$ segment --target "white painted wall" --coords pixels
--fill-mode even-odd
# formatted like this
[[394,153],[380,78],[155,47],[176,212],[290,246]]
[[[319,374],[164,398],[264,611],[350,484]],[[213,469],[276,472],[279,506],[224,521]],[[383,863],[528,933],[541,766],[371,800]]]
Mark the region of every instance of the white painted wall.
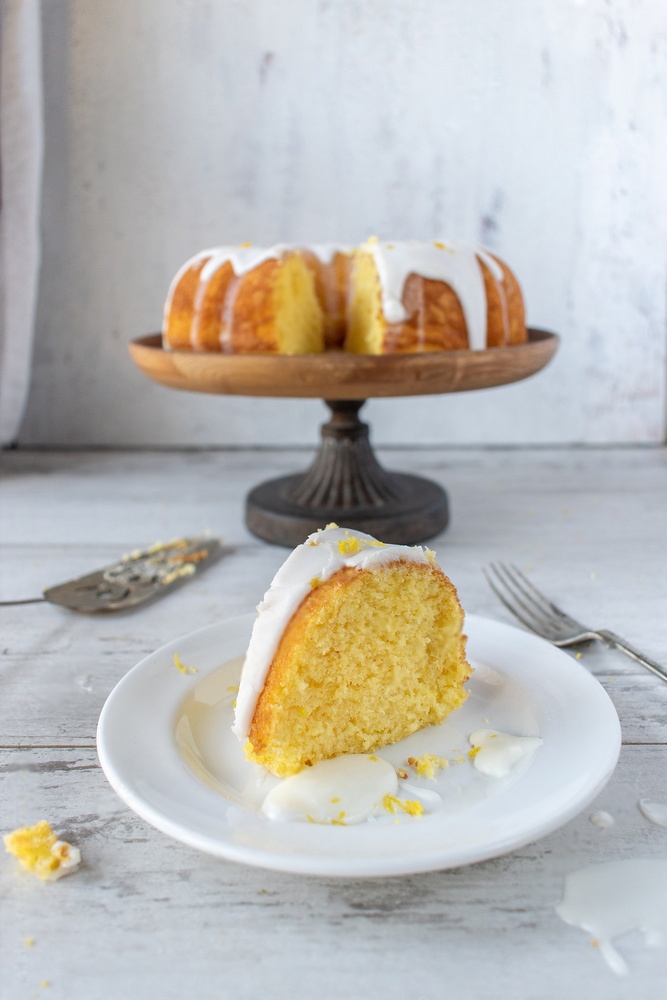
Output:
[[667,243],[667,13],[661,0],[236,0],[75,0],[44,4],[46,136],[43,218],[43,258],[32,391],[20,441],[25,444],[312,444],[325,411],[319,402],[193,396],[153,386],[132,367],[126,341],[158,328],[168,282],[185,257],[207,245],[234,242],[359,240],[372,233],[388,238],[456,237],[482,241],[508,259],[523,284],[530,322],[560,332],[563,347],[548,370],[523,384],[478,393],[369,403],[365,410],[376,443],[658,442],[665,434]]

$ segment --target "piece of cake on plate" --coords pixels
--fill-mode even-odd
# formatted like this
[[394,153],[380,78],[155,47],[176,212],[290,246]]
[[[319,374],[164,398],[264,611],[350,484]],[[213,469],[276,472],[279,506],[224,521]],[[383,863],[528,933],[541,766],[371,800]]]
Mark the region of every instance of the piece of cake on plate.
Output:
[[242,672],[235,713],[234,732],[243,741],[246,757],[282,777],[341,754],[371,753],[426,726],[440,723],[468,697],[464,685],[472,671],[465,657],[464,615],[455,589],[428,549],[381,543],[363,532],[333,526],[315,533],[291,553],[274,578],[259,608]]

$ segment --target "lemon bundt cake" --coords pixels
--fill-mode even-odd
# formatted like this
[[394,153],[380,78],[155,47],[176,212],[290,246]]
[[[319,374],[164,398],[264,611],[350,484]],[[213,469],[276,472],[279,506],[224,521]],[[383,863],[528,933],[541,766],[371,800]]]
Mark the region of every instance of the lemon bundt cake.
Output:
[[342,754],[371,753],[430,724],[438,724],[468,697],[463,685],[472,671],[465,659],[465,638],[462,634],[463,614],[454,586],[435,562],[434,554],[423,548],[384,544],[363,533],[330,526],[314,534],[294,550],[277,573],[260,606],[243,667],[235,711],[234,733],[244,742],[246,757],[282,777],[307,766]]
[[268,353],[297,354],[319,352],[324,349],[324,315],[316,297],[314,273],[301,254],[286,246],[276,246],[266,249],[249,246],[241,246],[202,251],[184,265],[174,278],[166,300],[163,327],[163,344],[167,349],[238,353]]
[[486,250],[451,241],[382,243],[373,238],[357,249],[333,245],[254,247],[225,247],[201,252],[184,265],[173,280],[165,306],[162,343],[166,349],[245,353],[318,353],[327,349],[340,349],[359,354],[413,353],[455,349],[479,349],[525,342],[527,338],[523,300],[518,283],[508,266]]
[[453,241],[386,243],[371,238],[355,255],[346,350],[363,354],[409,353],[456,349],[480,350],[491,347],[525,342],[527,338],[523,301],[518,283],[507,265],[485,250]]

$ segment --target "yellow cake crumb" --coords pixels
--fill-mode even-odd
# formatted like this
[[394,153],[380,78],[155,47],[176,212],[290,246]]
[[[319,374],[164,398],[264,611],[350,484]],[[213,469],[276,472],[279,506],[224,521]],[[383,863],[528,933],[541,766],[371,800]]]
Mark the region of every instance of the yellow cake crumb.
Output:
[[176,652],[173,659],[174,665],[182,674],[192,674],[197,672],[197,668],[183,664],[180,658],[178,653]]
[[14,855],[25,869],[35,874],[44,881],[54,881],[74,870],[80,862],[80,853],[78,848],[58,839],[47,821],[42,820],[32,827],[20,828],[4,836],[6,851]]
[[436,775],[435,773],[437,769],[446,769],[449,765],[449,761],[446,759],[434,754],[424,754],[417,758],[413,757],[408,758],[407,763],[416,770],[418,775],[430,779],[435,780]]
[[382,800],[383,808],[387,811],[393,814],[399,809],[413,816],[419,816],[423,814],[423,807],[421,803],[415,800],[402,800],[387,793]]
[[179,566],[161,578],[161,582],[165,587],[174,582],[179,578],[193,575],[196,571],[194,565],[189,562]]

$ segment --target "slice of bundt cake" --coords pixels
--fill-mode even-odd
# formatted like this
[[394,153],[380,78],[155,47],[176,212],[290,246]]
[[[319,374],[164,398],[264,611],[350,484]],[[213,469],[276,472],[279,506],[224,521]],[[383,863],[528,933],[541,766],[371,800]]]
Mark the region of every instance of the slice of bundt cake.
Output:
[[518,283],[508,266],[486,250],[456,241],[421,243],[414,241],[385,243],[372,238],[356,252],[352,276],[348,331],[344,349],[354,353],[367,354],[410,353],[457,349],[481,350],[492,347],[525,342],[527,338],[523,299]]
[[243,667],[236,708],[234,731],[245,744],[246,756],[281,777],[340,754],[373,752],[430,724],[438,724],[468,697],[463,685],[472,671],[465,658],[465,638],[462,634],[463,612],[454,587],[435,561],[434,554],[423,548],[384,544],[364,533],[328,526],[295,549],[277,573],[260,606]]

